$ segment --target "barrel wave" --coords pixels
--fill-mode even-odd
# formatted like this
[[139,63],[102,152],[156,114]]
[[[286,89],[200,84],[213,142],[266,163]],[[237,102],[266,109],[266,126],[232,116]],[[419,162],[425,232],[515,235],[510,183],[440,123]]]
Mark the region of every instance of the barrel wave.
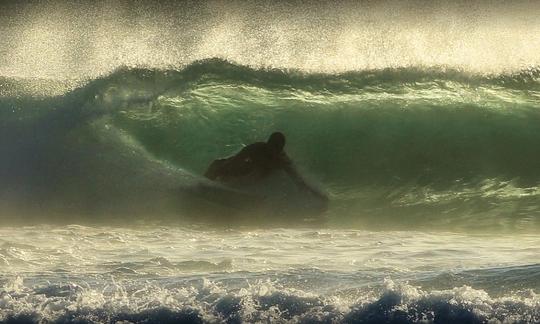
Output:
[[6,220],[33,219],[35,213],[64,221],[66,217],[94,221],[118,214],[119,221],[135,215],[157,219],[229,220],[235,213],[206,195],[190,190],[194,184],[205,182],[201,175],[213,159],[235,153],[245,144],[264,139],[277,129],[287,134],[287,152],[310,181],[328,192],[331,204],[323,216],[329,226],[393,227],[514,230],[537,230],[539,226],[540,136],[540,71],[534,68],[508,74],[484,75],[442,68],[404,68],[321,74],[289,70],[251,68],[219,59],[196,61],[178,70],[121,68],[104,77],[69,86],[45,80],[4,78],[0,80],[0,207]]

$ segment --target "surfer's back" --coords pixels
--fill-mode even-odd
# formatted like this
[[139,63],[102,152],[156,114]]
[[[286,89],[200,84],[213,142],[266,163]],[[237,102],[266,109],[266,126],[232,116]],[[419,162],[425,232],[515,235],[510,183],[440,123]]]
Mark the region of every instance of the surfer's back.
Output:
[[291,161],[283,151],[277,152],[266,142],[256,142],[246,146],[235,155],[227,158],[215,160],[209,167],[205,175],[209,179],[214,180],[227,181],[236,178],[250,177],[255,179],[266,176],[278,169],[284,168]]

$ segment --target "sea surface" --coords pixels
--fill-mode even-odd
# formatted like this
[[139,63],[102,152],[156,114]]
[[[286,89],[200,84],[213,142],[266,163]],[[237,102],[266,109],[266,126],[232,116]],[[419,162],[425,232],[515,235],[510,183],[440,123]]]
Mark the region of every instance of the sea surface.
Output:
[[0,315],[5,322],[118,322],[240,322],[406,323],[411,322],[458,323],[509,322],[532,323],[540,321],[540,296],[536,293],[540,288],[540,237],[536,235],[501,235],[441,233],[429,233],[413,231],[382,231],[319,229],[247,229],[210,230],[199,227],[171,227],[139,225],[132,228],[69,226],[32,226],[2,229],[0,243],[1,284]]
[[[29,2],[0,2],[0,148],[0,322],[19,323],[540,323],[540,55],[540,7],[537,2],[429,2],[418,1],[340,2],[340,6],[312,3],[117,1],[64,3],[59,1]],[[226,187],[201,176],[213,159],[230,156],[252,142],[265,141],[274,130],[283,132],[287,139],[285,150],[307,183],[328,195],[327,203],[298,188],[280,172],[257,184]]]

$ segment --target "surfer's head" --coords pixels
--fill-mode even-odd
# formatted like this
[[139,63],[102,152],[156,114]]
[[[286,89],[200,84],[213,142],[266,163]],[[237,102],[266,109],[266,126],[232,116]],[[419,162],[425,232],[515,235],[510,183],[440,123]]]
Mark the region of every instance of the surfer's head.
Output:
[[279,153],[282,151],[285,144],[285,137],[283,133],[279,132],[276,132],[272,133],[267,142],[267,144],[271,147],[273,151]]

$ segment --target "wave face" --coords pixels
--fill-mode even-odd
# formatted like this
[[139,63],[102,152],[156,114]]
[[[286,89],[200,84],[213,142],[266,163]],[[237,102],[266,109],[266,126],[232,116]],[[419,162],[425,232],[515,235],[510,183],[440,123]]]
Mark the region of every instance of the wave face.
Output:
[[174,199],[164,199],[164,192],[197,180],[213,159],[235,153],[245,144],[266,139],[272,131],[281,130],[288,136],[286,150],[306,176],[329,192],[331,204],[327,217],[332,224],[392,225],[421,227],[450,226],[457,228],[538,228],[540,168],[537,163],[540,159],[540,72],[534,68],[506,74],[483,75],[439,68],[401,68],[339,73],[306,73],[295,70],[256,69],[213,59],[196,62],[180,70],[120,69],[110,75],[95,79],[73,90],[57,82],[7,78],[1,79],[0,116],[0,158],[3,204],[7,211],[31,203],[88,212],[99,213],[111,205],[131,205],[141,200],[162,202],[161,209],[177,213]]

